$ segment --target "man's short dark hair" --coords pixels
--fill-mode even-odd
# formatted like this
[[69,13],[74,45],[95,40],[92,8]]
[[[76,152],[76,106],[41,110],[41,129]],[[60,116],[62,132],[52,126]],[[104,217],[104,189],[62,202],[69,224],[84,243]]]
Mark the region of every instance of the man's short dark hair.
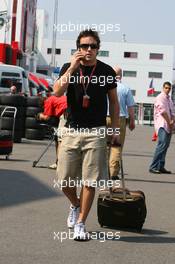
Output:
[[80,43],[80,39],[83,37],[92,37],[96,40],[98,48],[99,50],[100,46],[100,39],[97,31],[95,31],[91,29],[87,29],[85,30],[80,32],[76,41],[77,48],[79,48]]
[[165,87],[167,85],[171,87],[172,86],[170,82],[167,81],[163,83],[163,87]]

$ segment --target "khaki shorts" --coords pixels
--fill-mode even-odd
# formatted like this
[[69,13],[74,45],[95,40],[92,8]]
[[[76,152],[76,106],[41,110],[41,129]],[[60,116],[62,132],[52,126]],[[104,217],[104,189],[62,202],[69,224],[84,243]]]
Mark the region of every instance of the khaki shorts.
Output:
[[[62,187],[70,186],[70,187],[83,185],[97,187],[99,180],[105,181],[108,180],[107,152],[106,139],[106,135],[100,133],[105,130],[105,127],[99,127],[97,128],[90,129],[83,132],[69,133],[69,129],[65,128],[65,132],[62,136],[62,141],[60,145],[59,151],[57,172],[58,180]],[[96,131],[96,133],[93,132]]]

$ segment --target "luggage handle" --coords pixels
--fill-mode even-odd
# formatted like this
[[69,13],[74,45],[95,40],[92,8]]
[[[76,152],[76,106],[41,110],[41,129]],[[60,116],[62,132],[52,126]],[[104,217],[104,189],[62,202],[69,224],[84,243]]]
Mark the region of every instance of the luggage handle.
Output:
[[[125,182],[124,175],[123,164],[122,157],[120,157],[120,162],[119,160],[120,164],[121,174],[121,178],[123,193],[123,200],[126,200],[126,195]],[[112,191],[112,187],[109,187],[110,197],[111,200],[112,198],[113,193]],[[112,144],[110,144],[110,149],[112,145],[114,148],[115,146],[118,147],[122,145],[120,144],[116,144],[118,145]],[[108,173],[109,180],[111,180],[110,177],[110,173]],[[109,161],[108,164],[109,166]],[[109,167],[108,170],[109,172]]]

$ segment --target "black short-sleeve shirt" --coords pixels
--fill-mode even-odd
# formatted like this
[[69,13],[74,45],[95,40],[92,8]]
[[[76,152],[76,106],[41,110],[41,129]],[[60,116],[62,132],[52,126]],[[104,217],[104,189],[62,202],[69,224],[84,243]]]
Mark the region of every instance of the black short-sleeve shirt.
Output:
[[[66,123],[66,127],[77,128],[90,128],[102,126],[106,126],[107,102],[107,93],[109,89],[113,89],[117,87],[116,75],[114,70],[108,65],[98,60],[97,61],[96,67],[87,89],[87,93],[90,98],[90,103],[88,108],[83,108],[82,104],[83,100],[84,91],[83,86],[80,80],[80,67],[69,77],[69,83],[67,91],[68,115],[67,121]],[[85,77],[90,77],[92,71],[94,66],[88,66],[80,65],[82,70],[85,82],[86,83],[89,79]],[[67,63],[63,65],[63,66],[60,72],[60,78],[64,74],[69,67],[71,63]]]

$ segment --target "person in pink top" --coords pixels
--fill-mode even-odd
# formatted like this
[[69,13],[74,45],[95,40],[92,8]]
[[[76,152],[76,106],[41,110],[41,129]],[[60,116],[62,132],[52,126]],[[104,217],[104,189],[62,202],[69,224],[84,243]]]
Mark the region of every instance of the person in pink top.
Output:
[[156,98],[154,106],[154,122],[155,130],[158,136],[158,140],[152,162],[149,168],[149,172],[158,174],[162,173],[171,174],[171,171],[166,170],[165,167],[165,159],[168,148],[170,144],[172,132],[173,128],[175,124],[175,109],[172,101],[169,95],[169,94],[171,90],[171,83],[166,81],[163,85],[163,89],[162,91]]

